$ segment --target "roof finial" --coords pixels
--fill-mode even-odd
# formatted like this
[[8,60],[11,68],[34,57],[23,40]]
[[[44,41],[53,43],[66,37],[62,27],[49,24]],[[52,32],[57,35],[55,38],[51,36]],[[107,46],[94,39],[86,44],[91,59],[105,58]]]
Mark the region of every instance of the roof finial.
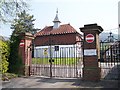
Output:
[[58,9],[57,7],[56,14],[58,14]]
[[59,21],[58,14],[58,9],[57,7],[56,14],[55,18],[53,22],[54,24],[53,28],[59,28],[61,22]]

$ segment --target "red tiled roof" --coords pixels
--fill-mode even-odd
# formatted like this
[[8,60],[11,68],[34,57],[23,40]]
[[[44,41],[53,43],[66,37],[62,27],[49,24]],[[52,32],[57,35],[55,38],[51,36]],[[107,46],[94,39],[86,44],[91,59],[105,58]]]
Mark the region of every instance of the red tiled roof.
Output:
[[47,26],[39,32],[34,35],[36,36],[40,36],[53,34],[53,35],[57,34],[61,34],[72,33],[77,33],[77,31],[69,24],[63,24],[65,25],[60,25],[60,27],[56,29],[53,29],[53,26]]

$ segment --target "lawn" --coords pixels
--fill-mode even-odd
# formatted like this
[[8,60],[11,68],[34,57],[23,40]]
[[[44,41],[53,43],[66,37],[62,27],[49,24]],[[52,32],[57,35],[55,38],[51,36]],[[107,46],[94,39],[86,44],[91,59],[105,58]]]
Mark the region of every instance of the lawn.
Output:
[[[52,58],[53,60],[52,64],[57,65],[73,65],[77,63],[80,59],[81,58],[76,57],[78,58]],[[32,58],[32,64],[50,64],[49,59],[51,58]]]

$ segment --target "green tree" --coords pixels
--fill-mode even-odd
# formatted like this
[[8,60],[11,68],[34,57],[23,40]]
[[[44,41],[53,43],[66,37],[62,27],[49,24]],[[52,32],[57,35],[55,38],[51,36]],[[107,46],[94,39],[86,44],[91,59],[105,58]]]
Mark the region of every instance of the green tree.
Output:
[[9,47],[8,43],[1,40],[0,41],[0,52],[1,50],[0,55],[0,65],[1,69],[0,67],[0,72],[3,74],[7,72],[9,63],[8,62],[9,51]]
[[14,21],[12,25],[11,24],[11,29],[15,29],[14,30],[13,34],[16,34],[17,32],[17,34],[22,32],[22,33],[26,32],[33,33],[34,31],[34,26],[33,21],[34,21],[36,20],[32,18],[35,16],[27,14],[25,10],[19,14],[18,15],[18,19],[14,19]]
[[10,41],[10,49],[9,64],[9,72],[18,73],[22,73],[17,71],[21,71],[20,70],[23,66],[21,56],[20,57],[18,51],[19,53],[19,44],[22,38],[20,35],[22,33],[23,33],[27,32],[32,33],[34,29],[34,26],[33,21],[35,21],[35,19],[33,19],[33,15],[30,15],[28,14],[24,11],[18,14],[18,18],[16,19],[14,19],[14,21],[11,25],[11,29],[12,29],[14,30],[11,36]]
[[11,20],[11,18],[12,20],[14,16],[15,17],[17,13],[19,13],[23,11],[24,10],[28,10],[28,5],[25,0],[0,0],[0,22],[7,22]]

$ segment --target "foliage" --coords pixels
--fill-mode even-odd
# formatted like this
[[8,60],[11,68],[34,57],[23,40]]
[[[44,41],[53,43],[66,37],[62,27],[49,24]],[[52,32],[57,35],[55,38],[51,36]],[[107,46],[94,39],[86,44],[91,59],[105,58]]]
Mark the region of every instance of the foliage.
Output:
[[23,65],[22,64],[22,59],[21,61],[20,57],[18,53],[19,51],[18,50],[20,41],[20,37],[16,36],[12,36],[11,38],[10,47],[10,54],[8,62],[9,60],[9,70],[7,70],[11,73],[21,73],[19,72],[18,72]]
[[22,12],[24,10],[28,10],[28,5],[25,0],[0,0],[0,22],[5,22],[10,21],[14,16],[15,18],[16,14]]
[[33,29],[34,23],[33,25],[33,21],[36,19],[33,19],[33,14],[32,16],[28,14],[24,11],[18,14],[18,19],[14,19],[14,21],[11,25],[11,29],[12,29],[14,30],[11,36],[10,41],[10,49],[9,64],[9,72],[16,73],[23,73],[22,70],[24,67],[22,62],[22,58],[19,54],[19,44],[21,40],[23,37],[19,35],[22,33],[29,32],[31,33]]
[[18,77],[18,75],[13,73],[6,73],[2,74],[2,80],[4,81],[14,78]]
[[32,18],[35,16],[27,14],[25,10],[24,11],[18,14],[18,19],[14,19],[14,21],[12,25],[11,24],[11,29],[15,29],[14,30],[13,34],[18,34],[22,32],[22,33],[27,32],[33,33],[34,31],[34,26],[33,21],[34,21],[36,20]]
[[0,65],[1,69],[0,67],[0,72],[3,74],[7,72],[9,63],[8,63],[9,49],[8,43],[0,40],[0,52],[1,50],[0,55]]

